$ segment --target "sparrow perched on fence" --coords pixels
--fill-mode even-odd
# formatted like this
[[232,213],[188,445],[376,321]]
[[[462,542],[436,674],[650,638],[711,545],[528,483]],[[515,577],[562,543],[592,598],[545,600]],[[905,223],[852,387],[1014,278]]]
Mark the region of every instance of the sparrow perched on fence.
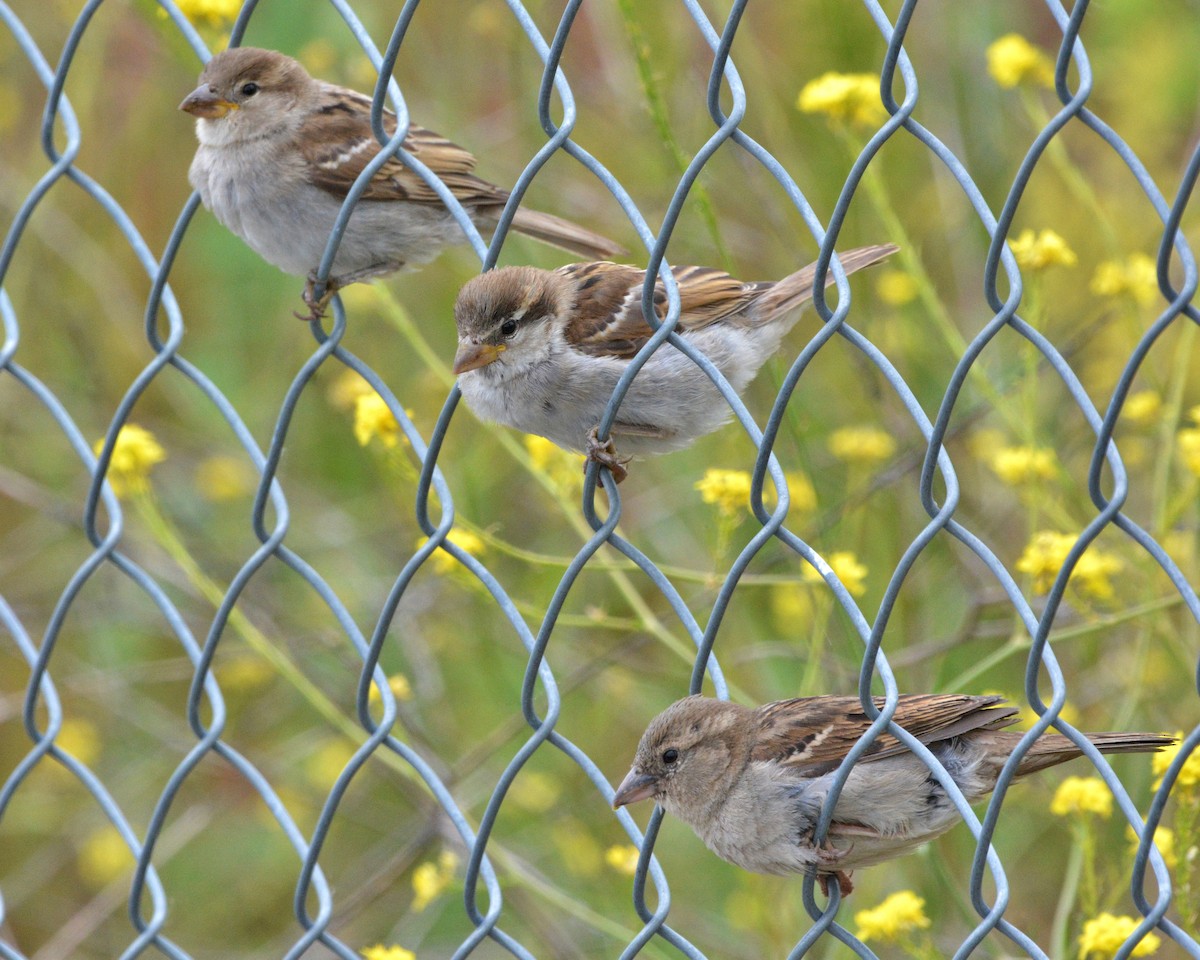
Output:
[[[813,834],[837,767],[871,723],[857,697],[821,696],[777,701],[755,708],[693,695],[675,703],[652,721],[638,745],[632,768],[614,793],[613,808],[650,798],[689,825],[716,855],[745,869],[766,874],[814,873],[827,895],[831,878],[836,878],[843,896],[852,892],[851,870],[902,855],[947,831],[961,819],[949,796],[921,760],[889,733],[880,734],[853,767],[840,794],[824,845],[816,845]],[[893,720],[932,751],[971,804],[992,792],[1002,767],[1022,735],[998,730],[1015,722],[1017,710],[997,696],[901,695]],[[1047,732],[1034,743],[1017,768],[1017,777],[1079,757],[1082,752],[1064,735]],[[1085,735],[1101,753],[1154,752],[1174,742],[1171,737],[1148,733],[1097,733]]]
[[[312,78],[298,62],[275,51],[240,46],[214,55],[200,75],[198,88],[185,98],[179,108],[195,116],[199,144],[188,179],[217,219],[268,261],[286,272],[309,277],[305,299],[317,317],[324,304],[313,299],[314,276],[344,198],[363,169],[381,150],[370,123],[371,99],[359,93]],[[464,233],[436,193],[395,156],[377,170],[355,208],[335,258],[324,301],[336,288],[432,259],[444,245],[466,242]],[[437,175],[480,227],[493,227],[510,193],[474,175],[475,158],[461,147],[428,130],[412,124],[402,146]],[[584,257],[614,257],[625,252],[617,243],[560,218],[519,208],[512,224],[515,230]],[[383,113],[384,131],[394,135],[397,125],[395,115]]]
[[[454,307],[459,343],[453,367],[464,399],[478,416],[547,438],[609,466],[619,482],[629,459],[616,456],[613,441],[627,454],[656,454],[680,449],[724,423],[732,412],[707,375],[682,352],[664,343],[638,372],[620,406],[609,442],[599,445],[595,428],[628,362],[653,334],[642,313],[643,268],[606,262],[574,263],[552,271],[528,267],[506,267],[481,274],[462,287]],[[776,282],[741,282],[721,270],[692,266],[673,268],[682,308],[675,332],[709,358],[740,395],[794,323],[812,293],[815,263]],[[858,248],[838,254],[847,274],[884,259],[899,248],[889,244]],[[660,280],[653,297],[659,319],[667,314],[667,297]]]

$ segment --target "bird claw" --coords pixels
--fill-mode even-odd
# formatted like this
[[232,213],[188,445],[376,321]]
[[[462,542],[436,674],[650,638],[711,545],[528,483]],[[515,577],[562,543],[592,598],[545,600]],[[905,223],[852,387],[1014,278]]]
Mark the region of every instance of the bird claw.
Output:
[[295,311],[294,316],[305,322],[316,322],[324,317],[326,307],[341,285],[332,276],[325,281],[325,288],[321,297],[316,297],[315,290],[317,279],[315,273],[310,273],[307,278],[302,298],[309,310],[307,314]]
[[823,895],[827,898],[829,897],[831,880],[836,879],[841,897],[844,898],[850,894],[854,888],[850,873],[843,871],[837,871],[833,874],[825,873],[819,873],[816,878]]
[[594,426],[587,435],[586,453],[587,461],[595,462],[609,469],[612,474],[615,483],[619,484],[629,475],[626,466],[633,458],[629,456],[621,456],[617,454],[614,442],[611,437],[605,441],[601,442],[598,437],[598,426]]

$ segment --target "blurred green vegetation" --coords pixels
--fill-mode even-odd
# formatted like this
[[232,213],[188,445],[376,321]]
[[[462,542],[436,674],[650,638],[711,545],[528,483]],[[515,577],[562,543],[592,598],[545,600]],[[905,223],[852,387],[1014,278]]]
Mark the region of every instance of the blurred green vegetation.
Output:
[[[272,560],[250,582],[214,662],[229,707],[225,738],[265,773],[305,832],[358,741],[353,698],[361,662],[328,609],[296,574]],[[963,345],[992,318],[981,289],[987,236],[951,178],[921,145],[902,133],[885,145],[846,220],[841,246],[895,240],[905,245],[896,266],[856,276],[850,322],[887,353],[932,418]],[[898,559],[928,521],[917,495],[922,436],[877,369],[835,337],[799,381],[776,449],[785,469],[808,477],[816,502],[791,514],[788,526],[822,552],[864,567],[858,601],[871,619]],[[16,360],[48,384],[90,438],[102,437],[124,392],[152,358],[142,319],[150,284],[109,217],[72,184],[60,180],[35,213],[4,281],[22,328]],[[501,771],[529,734],[518,707],[527,655],[493,600],[459,565],[427,563],[404,594],[384,647],[383,667],[408,683],[396,733],[433,764],[475,824]],[[51,669],[69,723],[59,743],[90,763],[141,833],[166,779],[195,742],[183,711],[192,669],[153,603],[109,564],[91,577],[64,623]],[[1077,534],[1094,515],[1085,480],[1094,435],[1057,377],[1024,341],[1005,330],[983,354],[958,403],[947,443],[963,492],[956,516],[1013,570],[1038,531]],[[1029,272],[1021,314],[1059,346],[1102,411],[1131,351],[1163,304],[1090,289],[1101,263],[1155,254],[1161,225],[1126,167],[1096,135],[1075,122],[1034,172],[1012,232],[1055,230],[1078,263]],[[680,6],[585,3],[562,61],[580,111],[573,137],[619,177],[656,230],[681,170],[714,130],[704,102],[711,53]],[[541,748],[524,768],[503,806],[489,851],[505,889],[501,926],[540,957],[615,956],[639,927],[622,862],[626,835],[584,774],[556,749]],[[410,450],[354,438],[353,384],[335,362],[323,365],[297,407],[279,473],[291,509],[286,544],[321,572],[368,634],[388,589],[422,537],[413,515],[415,473]],[[187,197],[192,125],[177,109],[199,67],[168,21],[142,0],[101,6],[83,40],[65,88],[83,128],[78,166],[104,184],[158,253]],[[258,545],[250,521],[254,475],[226,423],[191,383],[168,367],[149,386],[131,414],[166,450],[148,491],[128,499],[121,549],[152,572],[202,640],[222,591]],[[1185,730],[1194,724],[1197,629],[1166,576],[1134,543],[1111,529],[1095,545],[1105,563],[1073,585],[1054,632],[1073,722],[1085,729]],[[464,854],[439,808],[403,765],[377,758],[365,766],[342,803],[320,862],[335,891],[334,934],[356,947],[396,943],[429,958],[447,956],[471,929],[459,902]],[[156,859],[172,905],[165,933],[196,957],[276,957],[300,934],[290,908],[299,862],[257,795],[215,756],[207,757],[176,799]],[[571,592],[548,650],[563,700],[559,729],[617,781],[647,720],[687,690],[691,645],[663,597],[612,550],[600,551]],[[19,789],[0,826],[0,873],[10,941],[32,957],[113,957],[132,939],[124,903],[132,868],[85,789],[46,762]],[[446,0],[419,7],[395,72],[416,119],[473,150],[485,177],[510,184],[544,140],[535,110],[541,63],[499,0]],[[302,281],[281,275],[200,211],[171,274],[187,325],[180,351],[227,395],[265,449],[287,389],[316,344],[293,316]],[[864,10],[833,0],[749,6],[732,51],[750,102],[742,129],[780,159],[825,218],[868,131],[837,128],[795,107],[800,88],[826,72],[878,72],[886,46]],[[459,410],[440,457],[462,528],[478,537],[480,555],[536,630],[567,563],[588,535],[578,507],[578,468]],[[906,42],[921,84],[916,116],[963,159],[994,210],[1056,100],[1039,86],[1002,90],[986,72],[987,45],[1014,30],[1054,57],[1057,28],[1033,6],[923,3]],[[942,534],[920,555],[893,610],[883,646],[904,690],[1022,693],[1028,638],[996,582],[968,549]],[[1095,5],[1082,32],[1096,79],[1089,105],[1130,143],[1169,199],[1197,135],[1200,28],[1194,1]],[[80,526],[87,478],[51,418],[11,377],[0,376],[0,591],[37,639],[68,579],[91,552]],[[773,543],[757,555],[730,605],[715,649],[738,699],[854,691],[863,647],[847,618],[792,553]],[[732,559],[758,529],[745,507],[722,511],[694,489],[708,468],[751,469],[754,447],[732,425],[682,453],[633,464],[619,530],[667,571],[702,624]],[[1141,404],[1116,430],[1131,484],[1126,512],[1165,545],[1196,583],[1198,371],[1194,329],[1179,321],[1158,340],[1136,381]],[[479,264],[462,248],[376,287],[349,290],[346,346],[382,374],[427,437],[446,397],[453,346],[452,298]],[[817,247],[775,180],[729,144],[706,166],[668,249],[672,263],[716,263],[748,279],[778,278],[814,258]],[[680,824],[668,818],[656,848],[672,886],[671,924],[712,957],[782,956],[807,928],[798,881],[750,876],[716,859]],[[1012,790],[995,841],[1014,887],[1008,918],[1063,956],[1072,955],[1087,905],[1057,865],[1077,859],[1080,839],[1048,810],[1058,772]],[[977,921],[966,892],[973,842],[964,828],[910,857],[860,873],[842,919],[905,887],[925,897],[934,948],[948,954]],[[330,4],[263,0],[244,40],[297,55],[317,74],[368,90],[371,68]],[[6,224],[48,165],[39,143],[44,91],[10,35],[0,33],[0,217]],[[637,246],[617,204],[575,161],[559,153],[538,176],[527,201]],[[1130,914],[1126,828],[1117,817],[1091,821],[1099,908]],[[29,750],[20,722],[29,670],[11,642],[0,644],[0,770],[7,774]],[[55,63],[78,3],[20,0],[14,8]],[[791,360],[818,328],[810,314],[745,396],[763,420]],[[879,430],[896,441],[884,458],[835,456],[828,441],[842,428]],[[1153,781],[1148,759],[1113,762],[1143,809]],[[501,261],[558,265],[556,251],[513,237]],[[357,11],[383,47],[396,6],[361,2]],[[529,4],[542,31],[553,32],[559,4]],[[1036,606],[1041,594],[1034,557],[1023,582]],[[979,955],[1005,957],[1006,942],[993,935]],[[813,956],[846,956],[832,941]]]

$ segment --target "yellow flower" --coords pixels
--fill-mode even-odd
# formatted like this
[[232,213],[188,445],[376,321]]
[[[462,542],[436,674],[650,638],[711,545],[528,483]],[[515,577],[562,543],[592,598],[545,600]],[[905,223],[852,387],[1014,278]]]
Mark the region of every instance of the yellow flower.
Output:
[[1059,816],[1073,816],[1080,813],[1092,813],[1104,818],[1111,816],[1113,799],[1111,792],[1100,777],[1092,777],[1070,776],[1061,783],[1056,791],[1050,807],[1050,813]]
[[[1139,921],[1127,916],[1118,916],[1105,912],[1094,919],[1086,922],[1079,938],[1080,950],[1079,954],[1080,960],[1085,960],[1097,954],[1104,960],[1111,958],[1139,925]],[[1132,957],[1142,957],[1151,955],[1157,950],[1161,942],[1160,938],[1151,931],[1145,935],[1131,953]]]
[[[447,535],[446,540],[453,544],[472,556],[480,556],[485,552],[486,546],[482,539],[470,531],[459,528],[453,528]],[[430,560],[436,573],[443,575],[447,574],[456,569],[458,562],[450,553],[443,549],[439,549],[432,554]],[[417,543],[418,548],[428,542],[428,538],[420,538]]]
[[[1162,778],[1176,758],[1182,745],[1178,742],[1152,755],[1152,771],[1157,778],[1155,785],[1156,789],[1162,783]],[[1180,787],[1191,788],[1200,783],[1200,748],[1190,754],[1181,769],[1176,782]],[[1174,735],[1177,741],[1181,741],[1183,736],[1182,731],[1177,731]]]
[[795,631],[799,625],[810,619],[812,614],[812,604],[809,592],[792,584],[781,584],[770,589],[769,602],[772,619],[776,629],[782,632]]
[[1001,88],[1012,88],[1024,83],[1032,83],[1053,89],[1054,79],[1053,61],[1043,52],[1031,44],[1019,34],[1010,33],[993,42],[987,49],[986,54],[989,73]]
[[83,880],[94,888],[104,887],[133,868],[134,862],[132,853],[116,828],[110,825],[92,832],[81,843],[77,857],[77,869]]
[[453,852],[445,850],[440,854],[437,862],[428,861],[417,866],[413,873],[412,884],[414,892],[412,910],[419,913],[425,909],[446,890],[454,876],[455,870],[458,864],[458,858]]
[[638,848],[632,845],[615,845],[609,847],[605,852],[605,861],[612,868],[618,872],[630,876],[634,876],[640,854]]
[[1132,253],[1124,260],[1104,261],[1097,266],[1090,283],[1090,291],[1099,296],[1114,297],[1129,293],[1139,304],[1148,305],[1159,298],[1156,261],[1145,253]]
[[728,517],[734,516],[743,509],[748,509],[751,486],[751,475],[746,471],[710,468],[705,473],[703,478],[694,484],[694,489],[700,492],[703,502],[716,505],[721,513]]
[[864,942],[873,939],[887,942],[896,940],[913,931],[930,927],[931,922],[924,912],[925,900],[911,891],[905,890],[890,895],[877,907],[856,912],[854,918],[856,928],[855,935]]
[[1188,417],[1194,425],[1200,426],[1200,405],[1198,405],[1190,408],[1188,412]]
[[[115,493],[121,498],[130,493],[143,493],[149,490],[148,474],[151,468],[166,459],[166,453],[151,432],[135,425],[127,423],[118,433],[108,471],[107,478]],[[103,438],[94,444],[94,451],[98,456],[103,447]]]
[[[402,672],[388,676],[388,686],[397,701],[406,701],[412,699],[412,688],[408,679]],[[380,702],[382,697],[376,685],[372,683],[368,697],[370,703]]]
[[363,377],[354,370],[349,368],[344,368],[331,382],[326,392],[327,400],[338,410],[349,411],[354,408],[359,397],[365,395],[373,393],[374,389]]
[[[868,573],[868,568],[859,562],[855,554],[849,551],[840,551],[829,555],[826,560],[839,580],[852,596],[862,596],[866,590],[864,581]],[[824,583],[823,579],[816,569],[806,565],[802,575],[804,580],[811,583]]]
[[95,725],[88,720],[80,718],[64,719],[54,742],[56,746],[86,766],[91,766],[99,755],[102,744],[101,736]]
[[309,782],[319,789],[326,789],[332,785],[342,773],[355,752],[355,748],[346,741],[339,739],[329,739],[303,761],[304,772]]
[[[1174,831],[1167,827],[1159,825],[1154,832],[1154,843],[1162,857],[1168,869],[1173,869],[1177,866],[1178,860],[1176,852],[1175,836]],[[1140,838],[1132,827],[1127,827],[1126,833],[1131,843],[1131,856],[1133,856],[1140,843]]]
[[223,455],[215,455],[205,459],[197,466],[195,474],[195,485],[203,498],[212,502],[225,502],[250,495],[257,487],[259,475],[250,463],[238,457]]
[[915,300],[918,295],[918,286],[916,281],[909,273],[896,269],[884,269],[878,276],[876,283],[876,292],[880,300],[891,306],[903,306]]
[[991,455],[991,468],[1007,484],[1015,486],[1037,480],[1050,480],[1056,476],[1056,458],[1053,450],[1046,448],[1021,446],[1017,447],[1004,447],[997,450]]
[[217,678],[223,691],[248,691],[263,686],[275,673],[275,669],[268,661],[258,654],[245,654],[236,656],[225,663],[218,665],[216,672]]
[[360,954],[367,960],[417,960],[417,955],[413,952],[396,945],[388,946],[377,945],[360,950]]
[[535,470],[546,475],[554,485],[569,492],[582,488],[584,476],[583,469],[584,461],[582,457],[571,454],[559,447],[551,441],[541,436],[530,434],[525,437],[524,444],[532,465]]
[[790,498],[790,510],[802,513],[810,513],[816,509],[818,504],[816,492],[811,480],[806,473],[798,471],[786,471],[785,476]]
[[242,0],[177,0],[177,5],[183,15],[194,23],[201,22],[211,26],[222,26],[236,18],[242,6]]
[[828,440],[828,446],[832,454],[838,459],[848,463],[867,465],[886,460],[892,456],[896,448],[896,443],[891,435],[875,427],[862,426],[841,428],[832,432]]
[[848,74],[829,72],[805,85],[798,96],[797,107],[801,112],[825,114],[832,122],[868,126],[876,126],[883,123],[887,116],[880,98],[880,80],[878,76],[867,74]]
[[1200,428],[1194,427],[1179,430],[1176,436],[1176,445],[1179,456],[1186,468],[1196,476],[1200,476]]
[[395,448],[401,440],[405,440],[397,420],[384,400],[378,393],[372,391],[358,396],[355,400],[355,414],[354,431],[356,439],[364,448],[376,436],[386,448]]
[[[1034,592],[1044,593],[1049,590],[1076,539],[1074,535],[1049,531],[1037,532],[1016,563],[1016,570],[1034,576]],[[1098,599],[1110,599],[1114,592],[1110,577],[1121,570],[1123,565],[1118,558],[1092,546],[1079,558],[1069,582],[1083,593]]]
[[1162,403],[1160,394],[1156,390],[1149,389],[1135,392],[1127,396],[1121,415],[1122,419],[1127,423],[1136,426],[1149,426],[1156,422],[1160,415]]
[[532,813],[543,813],[551,809],[558,801],[561,795],[560,781],[541,771],[523,771],[513,783],[509,791],[509,796],[516,805]]
[[1077,263],[1077,257],[1062,236],[1051,230],[1043,230],[1038,233],[1030,229],[1026,229],[1014,240],[1010,240],[1009,244],[1020,266],[1034,271],[1057,265],[1072,266]]

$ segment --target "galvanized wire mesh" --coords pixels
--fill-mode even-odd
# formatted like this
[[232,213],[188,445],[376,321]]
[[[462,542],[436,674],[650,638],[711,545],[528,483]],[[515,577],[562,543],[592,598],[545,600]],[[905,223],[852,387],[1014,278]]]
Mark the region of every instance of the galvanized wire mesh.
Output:
[[[330,2],[380,73],[374,103],[396,110],[401,128],[360,182],[388,157],[398,156],[446,199],[485,269],[496,263],[513,213],[542,167],[560,151],[613,194],[648,252],[647,292],[655,275],[667,286],[670,312],[614,395],[600,431],[606,433],[639,366],[666,340],[687,353],[715,382],[757,450],[750,498],[759,527],[724,573],[706,620],[695,615],[683,587],[622,533],[622,489],[593,464],[588,467],[580,509],[593,534],[566,567],[556,590],[532,619],[482,561],[447,538],[456,521],[452,463],[441,450],[458,412],[459,393],[452,387],[434,428],[424,437],[405,410],[403,390],[345,347],[346,311],[335,297],[329,328],[314,327],[317,345],[282,400],[265,450],[204,365],[185,359],[183,314],[168,281],[199,202],[186,203],[160,256],[145,244],[134,218],[78,160],[85,145],[65,86],[102,0],[82,5],[70,36],[36,42],[29,29],[36,14],[0,3],[0,20],[47,97],[41,137],[48,165],[16,209],[0,257],[1,283],[49,192],[71,182],[112,220],[151,282],[144,313],[145,365],[111,414],[104,444],[96,455],[71,409],[20,361],[26,342],[54,334],[50,312],[20,311],[0,286],[4,335],[0,374],[17,387],[18,402],[48,417],[78,461],[73,475],[87,478],[81,530],[89,549],[65,576],[53,610],[20,610],[0,596],[0,622],[29,673],[20,711],[28,745],[0,788],[0,832],[13,802],[36,802],[44,768],[61,764],[116,830],[136,862],[127,891],[130,935],[121,956],[200,956],[171,935],[173,915],[205,906],[174,900],[163,874],[163,845],[176,805],[204,765],[214,763],[261,799],[296,857],[294,938],[284,955],[356,957],[361,946],[338,936],[339,902],[352,895],[353,877],[330,883],[321,856],[339,821],[339,806],[371,758],[391,753],[433,799],[466,852],[464,906],[468,929],[453,955],[485,951],[530,958],[536,952],[505,930],[513,911],[488,848],[512,783],[536,753],[559,750],[610,801],[612,775],[560,731],[564,697],[547,657],[569,597],[579,597],[581,576],[611,548],[633,563],[697,648],[690,690],[709,680],[719,697],[729,693],[715,654],[737,646],[720,628],[745,572],[769,543],[791,550],[796,567],[816,569],[864,645],[859,691],[888,696],[871,733],[889,730],[907,743],[950,793],[979,845],[968,878],[976,925],[954,949],[963,958],[981,947],[1045,958],[1047,949],[1006,916],[1015,882],[990,844],[1019,755],[1051,725],[1077,741],[1141,839],[1129,882],[1141,922],[1117,955],[1129,956],[1143,934],[1153,929],[1186,955],[1200,958],[1200,942],[1167,918],[1173,901],[1171,878],[1151,839],[1184,764],[1200,740],[1194,701],[1178,705],[1187,738],[1143,817],[1113,768],[1061,716],[1069,686],[1050,639],[1071,573],[1089,545],[1106,531],[1120,531],[1163,568],[1189,617],[1200,622],[1200,600],[1171,555],[1123,510],[1130,492],[1114,430],[1142,362],[1164,331],[1195,321],[1196,260],[1180,229],[1200,165],[1200,149],[1194,151],[1173,190],[1162,194],[1136,153],[1088,107],[1094,80],[1081,33],[1090,4],[1046,2],[1061,35],[1054,85],[1062,106],[1030,146],[997,210],[984,197],[963,160],[918,119],[919,73],[903,47],[918,2],[909,0],[891,15],[873,0],[863,1],[886,46],[879,84],[889,117],[860,152],[828,217],[821,218],[785,165],[741,129],[750,101],[731,55],[747,3],[737,0],[724,20],[685,0],[677,15],[712,51],[707,103],[714,131],[677,181],[661,226],[655,231],[621,182],[571,137],[577,117],[572,87],[558,67],[582,1],[567,2],[548,37],[518,0],[506,8],[545,67],[536,109],[547,140],[517,179],[510,203],[489,245],[436,177],[399,148],[409,112],[391,76],[419,3],[406,2],[382,54],[345,0]],[[816,307],[824,324],[795,358],[762,427],[712,364],[672,333],[681,306],[667,261],[668,242],[699,175],[720,148],[735,149],[775,179],[821,249]],[[1024,279],[1006,242],[1025,189],[1057,136],[1067,128],[1091,130],[1126,166],[1162,226],[1158,254],[1159,314],[1130,352],[1114,391],[1098,402],[1089,396],[1063,349],[1020,316]],[[886,353],[848,323],[853,298],[832,251],[870,163],[891,140],[919,143],[967,201],[990,238],[983,283],[992,314],[964,349],[932,418]],[[949,537],[960,542],[999,587],[1029,640],[1024,693],[1039,715],[981,819],[928,750],[890,722],[898,690],[883,638],[911,570],[932,541]],[[814,357],[839,338],[881,376],[926,442],[916,494],[930,520],[897,559],[878,610],[872,618],[789,519],[788,481],[772,450],[796,390]],[[1096,437],[1087,486],[1095,510],[1038,608],[989,544],[958,517],[960,480],[944,443],[971,371],[998,337],[1015,335],[1029,344],[1058,379]],[[392,572],[366,631],[339,591],[287,541],[293,511],[278,472],[301,405],[322,370],[343,366],[356,371],[384,398],[420,464],[414,516],[427,538]],[[389,634],[420,570],[438,553],[449,553],[476,578],[529,654],[523,683],[512,705],[530,728],[474,816],[440,763],[397,736],[398,703],[380,663]],[[279,564],[294,574],[329,612],[361,673],[353,695],[360,744],[337,777],[311,830],[298,824],[264,764],[235,749],[226,728],[231,718],[214,663],[247,592],[272,585]],[[178,607],[175,586],[125,549],[125,507],[106,480],[117,435],[146,391],[168,375],[198,391],[257,472],[250,529],[258,542],[232,574],[201,637]],[[161,775],[152,809],[132,808],[120,783],[105,782],[59,744],[69,677],[56,670],[56,650],[67,619],[86,620],[97,589],[114,574],[143,595],[190,665],[190,689],[179,709],[193,740]],[[672,905],[667,875],[653,854],[662,812],[653,814],[645,831],[623,810],[614,816],[641,853],[632,887],[636,932],[617,953],[629,958],[651,944],[669,955],[704,957],[688,931],[667,924]],[[840,923],[838,892],[822,904],[809,877],[796,884],[811,920],[789,956],[801,957],[837,938],[861,958],[876,955]],[[203,62],[208,55],[203,39],[171,0],[161,0],[164,33],[177,33]],[[31,958],[0,929],[0,957]],[[239,15],[231,42],[239,42],[256,11],[251,1]],[[838,278],[836,308],[820,292],[829,270]],[[341,232],[334,231],[320,272],[327,276]],[[5,467],[22,470],[22,450],[5,453]],[[7,882],[0,856],[0,896]]]

